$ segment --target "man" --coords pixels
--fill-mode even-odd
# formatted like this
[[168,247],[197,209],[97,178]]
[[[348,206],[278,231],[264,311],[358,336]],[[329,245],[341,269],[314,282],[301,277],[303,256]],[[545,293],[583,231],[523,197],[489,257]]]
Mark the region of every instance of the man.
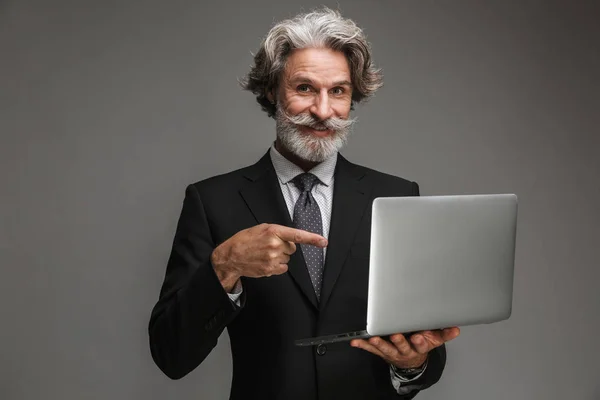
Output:
[[[158,367],[172,379],[179,379],[194,369],[208,356],[225,328],[229,331],[233,360],[233,380],[229,399],[410,399],[439,380],[446,361],[445,342],[459,336],[458,328],[419,332],[408,338],[399,333],[388,338],[374,338],[311,348],[294,346],[294,339],[364,329],[366,321],[370,227],[370,205],[375,197],[420,195],[417,183],[352,164],[339,154],[353,123],[350,114],[353,104],[367,98],[381,86],[381,73],[372,65],[370,49],[361,30],[354,23],[328,8],[281,22],[271,29],[255,58],[255,64],[243,86],[255,94],[264,111],[276,121],[276,140],[265,155],[254,165],[192,184],[187,189],[160,297],[152,312],[149,328],[151,353]],[[416,306],[399,303],[398,308]]]

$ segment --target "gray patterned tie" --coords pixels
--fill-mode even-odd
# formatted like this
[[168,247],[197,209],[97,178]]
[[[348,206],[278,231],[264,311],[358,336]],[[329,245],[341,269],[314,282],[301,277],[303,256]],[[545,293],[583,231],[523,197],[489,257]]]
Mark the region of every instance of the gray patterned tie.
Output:
[[[312,232],[321,235],[323,234],[322,220],[319,206],[311,193],[313,186],[318,182],[318,178],[314,175],[309,173],[304,173],[296,176],[292,181],[301,192],[300,196],[297,201],[294,208],[293,225],[295,228]],[[320,299],[323,268],[323,249],[316,246],[310,245],[300,244],[306,263],[308,270],[317,298]]]

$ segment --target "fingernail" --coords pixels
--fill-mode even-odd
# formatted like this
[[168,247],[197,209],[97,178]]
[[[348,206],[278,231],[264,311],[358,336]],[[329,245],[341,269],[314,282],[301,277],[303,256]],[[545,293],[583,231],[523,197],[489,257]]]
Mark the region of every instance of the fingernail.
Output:
[[327,240],[325,239],[321,239],[319,243],[320,243],[321,246],[326,246],[327,244]]

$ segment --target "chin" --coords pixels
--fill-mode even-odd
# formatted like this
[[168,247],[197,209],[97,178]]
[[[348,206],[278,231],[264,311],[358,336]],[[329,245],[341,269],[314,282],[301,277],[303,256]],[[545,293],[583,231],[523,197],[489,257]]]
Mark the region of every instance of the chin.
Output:
[[291,143],[285,143],[286,147],[289,145],[289,150],[298,157],[306,161],[315,162],[322,162],[336,153],[341,147],[341,143],[338,143],[331,137],[324,138],[311,136],[304,136],[308,140],[303,140],[304,143],[299,143],[295,141]]
[[346,144],[348,135],[348,130],[339,131],[335,130],[321,131],[315,131],[312,129],[285,124],[282,124],[277,127],[277,136],[284,147],[297,157],[305,161],[319,163],[324,161],[335,154]]

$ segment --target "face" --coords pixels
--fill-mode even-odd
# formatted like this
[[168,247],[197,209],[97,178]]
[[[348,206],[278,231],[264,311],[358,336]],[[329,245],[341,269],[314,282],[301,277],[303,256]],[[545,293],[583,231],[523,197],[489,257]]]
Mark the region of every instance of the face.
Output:
[[344,146],[354,121],[349,119],[352,95],[350,69],[346,58],[343,53],[327,49],[308,48],[308,49],[294,50],[287,59],[287,63],[276,92],[268,94],[269,99],[277,104],[276,122],[278,138],[287,149],[302,159],[314,162],[321,162]]

